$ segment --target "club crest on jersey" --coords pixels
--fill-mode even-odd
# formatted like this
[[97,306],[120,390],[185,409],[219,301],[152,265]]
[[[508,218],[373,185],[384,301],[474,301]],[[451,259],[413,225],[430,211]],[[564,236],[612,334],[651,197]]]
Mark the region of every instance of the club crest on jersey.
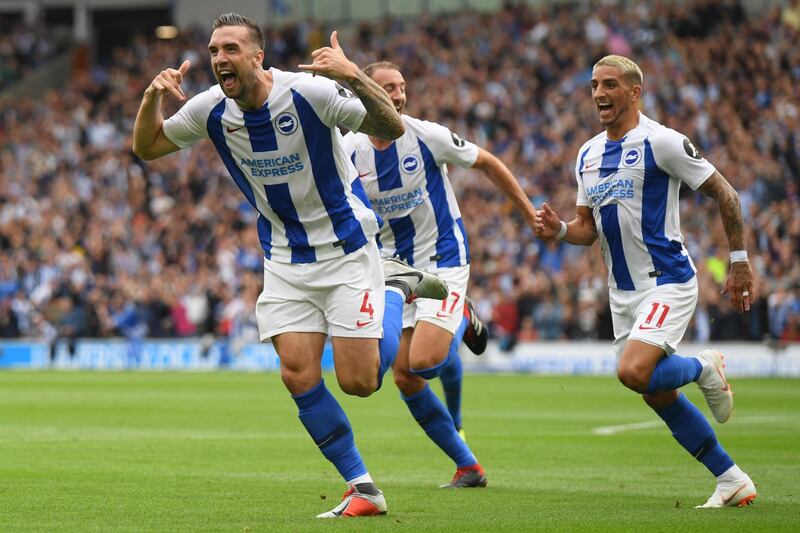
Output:
[[291,112],[283,112],[278,115],[275,120],[275,128],[282,134],[287,136],[290,135],[296,131],[298,124],[297,118]]
[[625,152],[622,159],[623,165],[627,167],[632,167],[638,164],[642,158],[641,150],[637,147],[633,147]]
[[401,162],[401,168],[405,173],[412,174],[416,172],[420,169],[421,165],[419,158],[416,155],[411,154],[404,156]]

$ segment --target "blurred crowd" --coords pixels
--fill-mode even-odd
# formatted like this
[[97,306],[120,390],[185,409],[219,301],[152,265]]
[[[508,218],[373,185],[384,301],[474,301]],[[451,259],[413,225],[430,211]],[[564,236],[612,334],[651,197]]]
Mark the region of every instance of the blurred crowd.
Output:
[[13,23],[0,17],[0,90],[24,78],[43,64],[57,53],[64,51],[64,45],[68,43],[70,34],[68,28],[60,27],[49,27],[42,24],[29,25],[19,22]]
[[[592,63],[609,52],[632,56],[645,73],[643,113],[691,137],[698,148],[739,191],[745,218],[751,263],[757,274],[759,298],[750,314],[735,314],[721,291],[728,269],[728,246],[715,203],[686,188],[682,191],[682,229],[700,277],[700,302],[687,338],[701,341],[721,339],[800,341],[800,86],[800,12],[795,5],[749,16],[735,0],[696,0],[685,3],[563,4],[539,7],[510,6],[494,14],[466,13],[357,24],[339,33],[344,51],[359,65],[386,58],[401,65],[408,85],[408,114],[441,123],[499,156],[508,164],[536,206],[547,200],[566,220],[573,216],[575,203],[575,163],[578,147],[601,130],[588,90]],[[262,280],[262,256],[254,224],[255,214],[231,180],[209,142],[150,163],[139,161],[130,150],[132,125],[144,89],[159,70],[192,60],[183,88],[190,96],[214,84],[207,58],[208,29],[194,29],[169,42],[140,36],[127,47],[108,51],[89,71],[76,74],[70,84],[38,100],[22,100],[0,108],[0,336],[45,338],[231,336],[244,341],[257,341],[253,310]],[[519,341],[610,338],[612,333],[607,297],[607,274],[597,246],[589,248],[539,242],[503,195],[479,173],[453,168],[451,175],[470,238],[472,264],[470,296],[505,350]],[[314,48],[326,44],[330,28],[307,22],[266,30],[266,65],[295,70]],[[179,106],[167,97],[166,116]]]

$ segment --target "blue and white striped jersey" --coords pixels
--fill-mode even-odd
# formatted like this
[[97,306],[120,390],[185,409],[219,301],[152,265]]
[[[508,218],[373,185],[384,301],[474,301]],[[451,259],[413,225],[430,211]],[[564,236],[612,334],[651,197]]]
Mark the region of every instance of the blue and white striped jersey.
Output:
[[374,213],[352,193],[351,183],[356,171],[342,147],[342,137],[336,124],[355,130],[361,125],[366,111],[359,99],[331,80],[302,73],[291,73],[272,68],[273,86],[266,103],[258,110],[242,111],[233,99],[227,99],[218,85],[192,98],[173,116],[163,123],[164,134],[181,149],[206,137],[211,139],[231,176],[258,213],[258,232],[266,258],[279,262],[308,263],[338,257],[359,249],[377,234],[378,226]]
[[361,182],[373,209],[384,221],[380,233],[381,254],[385,257],[397,256],[420,268],[461,266],[469,264],[469,248],[461,214],[448,178],[446,164],[450,163],[466,168],[473,166],[478,156],[478,147],[460,138],[444,126],[402,115],[406,133],[384,150],[377,150],[366,134],[347,134],[345,141]]
[[591,207],[606,264],[609,270],[609,286],[623,290],[642,290],[669,283],[683,283],[692,278],[696,271],[683,243],[679,217],[679,189],[682,181],[696,191],[713,173],[715,168],[701,156],[685,136],[640,114],[639,124],[620,141],[608,141],[605,131],[581,146],[577,157],[576,176],[578,186],[577,205]]

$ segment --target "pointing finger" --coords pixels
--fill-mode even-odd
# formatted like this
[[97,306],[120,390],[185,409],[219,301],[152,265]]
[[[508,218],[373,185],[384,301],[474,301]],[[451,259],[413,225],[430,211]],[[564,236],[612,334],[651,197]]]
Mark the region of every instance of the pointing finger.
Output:
[[190,60],[186,59],[181,65],[178,70],[179,71],[181,75],[185,74],[188,70],[191,64]]

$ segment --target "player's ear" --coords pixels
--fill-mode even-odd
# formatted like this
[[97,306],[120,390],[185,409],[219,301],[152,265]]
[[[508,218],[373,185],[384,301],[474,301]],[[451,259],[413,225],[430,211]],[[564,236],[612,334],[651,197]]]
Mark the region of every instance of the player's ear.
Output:
[[257,49],[254,58],[254,67],[257,67],[263,65],[264,56],[264,52],[263,49]]
[[637,101],[641,99],[642,91],[642,89],[641,85],[635,84],[632,88],[632,101]]

